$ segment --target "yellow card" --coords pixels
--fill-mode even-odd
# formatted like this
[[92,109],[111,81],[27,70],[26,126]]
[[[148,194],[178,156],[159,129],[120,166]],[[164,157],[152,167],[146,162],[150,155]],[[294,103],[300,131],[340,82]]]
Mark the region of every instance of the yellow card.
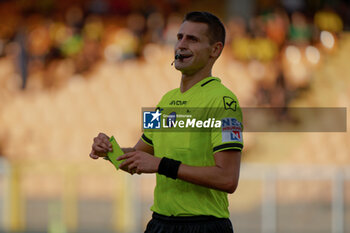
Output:
[[110,161],[116,168],[118,171],[119,167],[119,165],[125,160],[117,161],[117,159],[118,157],[124,154],[124,153],[118,144],[114,137],[115,136],[111,136],[109,140],[111,142],[113,151],[107,153],[107,157],[105,157],[105,159]]

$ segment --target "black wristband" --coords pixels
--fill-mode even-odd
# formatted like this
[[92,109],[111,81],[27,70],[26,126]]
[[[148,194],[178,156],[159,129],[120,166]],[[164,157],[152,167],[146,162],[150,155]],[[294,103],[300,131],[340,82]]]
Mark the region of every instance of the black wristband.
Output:
[[178,170],[181,163],[180,161],[175,160],[164,157],[163,157],[160,162],[158,169],[158,174],[165,175],[165,176],[170,178],[175,179],[177,178]]

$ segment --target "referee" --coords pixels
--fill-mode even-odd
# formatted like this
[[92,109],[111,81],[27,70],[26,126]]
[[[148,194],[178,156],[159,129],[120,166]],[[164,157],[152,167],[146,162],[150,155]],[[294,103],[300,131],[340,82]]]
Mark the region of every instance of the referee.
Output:
[[[206,116],[215,116],[221,123],[219,130],[196,132],[188,130],[184,132],[146,131],[133,148],[123,148],[125,154],[117,159],[124,160],[120,167],[131,174],[156,173],[156,186],[154,192],[154,205],[150,208],[153,212],[152,219],[148,224],[145,233],[233,233],[233,228],[229,218],[227,194],[235,191],[238,184],[240,167],[241,151],[243,147],[242,132],[242,114],[236,96],[222,84],[219,78],[212,76],[211,71],[215,62],[222,52],[225,41],[225,29],[221,21],[211,13],[205,12],[190,12],[185,17],[177,35],[177,42],[174,49],[175,57],[175,68],[182,73],[180,87],[165,94],[157,106],[159,110],[170,108],[187,109],[196,108],[205,109]],[[107,135],[100,133],[94,140],[90,157],[94,159],[105,156],[112,148]]]

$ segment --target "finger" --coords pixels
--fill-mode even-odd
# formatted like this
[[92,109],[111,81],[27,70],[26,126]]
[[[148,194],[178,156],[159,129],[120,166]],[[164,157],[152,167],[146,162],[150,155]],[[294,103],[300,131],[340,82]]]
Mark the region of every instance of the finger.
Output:
[[89,155],[92,159],[97,159],[100,157],[96,155],[95,155],[92,151]]
[[118,157],[117,160],[118,161],[125,159],[127,159],[133,157],[135,154],[135,152],[131,152],[127,153]]
[[97,152],[101,152],[105,153],[108,152],[108,149],[106,149],[100,145],[96,144],[93,144],[92,149],[96,151]]
[[108,141],[109,139],[109,138],[106,134],[102,133],[100,133],[97,135],[99,136],[97,137],[102,139],[107,138]]
[[95,142],[93,144],[97,145],[101,145],[100,146],[105,144],[108,145],[110,143],[107,139],[103,138],[101,138],[95,137],[93,141]]
[[95,156],[96,155],[100,157],[106,157],[107,155],[107,153],[99,152],[95,152]]
[[131,163],[128,167],[129,170],[137,172],[135,171],[139,169],[137,168],[138,166],[136,162],[132,162],[134,163]]
[[103,138],[103,143],[107,145],[108,147],[112,147],[112,145],[110,141],[108,140],[110,139],[105,138],[104,140]]
[[94,144],[98,144],[101,143],[102,139],[98,137],[95,137],[93,140]]
[[133,158],[128,158],[130,159],[127,159],[120,164],[119,167],[120,168],[124,168],[122,167],[130,166],[128,165],[134,162]]
[[107,144],[103,142],[99,145],[102,147],[107,151],[113,151],[112,146],[110,146]]
[[93,148],[90,154],[95,158],[103,157],[107,156],[107,154],[102,152],[95,151]]

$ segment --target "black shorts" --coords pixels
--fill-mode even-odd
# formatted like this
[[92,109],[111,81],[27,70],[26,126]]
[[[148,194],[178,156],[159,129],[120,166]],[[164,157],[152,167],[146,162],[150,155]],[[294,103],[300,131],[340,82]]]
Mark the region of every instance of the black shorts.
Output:
[[218,218],[211,216],[200,216],[180,217],[176,217],[172,216],[170,217],[162,215],[155,213],[153,213],[151,221],[148,224],[145,233],[233,233],[233,228],[231,222],[228,218]]

